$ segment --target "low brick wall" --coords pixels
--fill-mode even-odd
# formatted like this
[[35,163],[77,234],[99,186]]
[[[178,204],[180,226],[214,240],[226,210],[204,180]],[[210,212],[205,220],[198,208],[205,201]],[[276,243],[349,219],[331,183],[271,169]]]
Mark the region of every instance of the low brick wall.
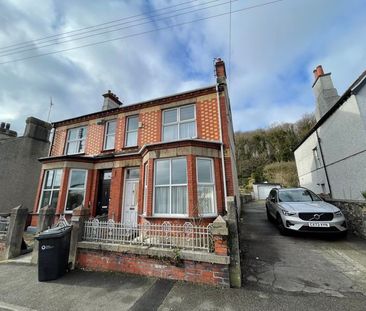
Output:
[[148,248],[136,246],[121,246],[83,242],[79,243],[76,263],[76,267],[82,269],[96,271],[108,271],[121,272],[163,278],[224,287],[229,287],[229,257],[213,254],[189,251],[180,251],[178,256],[174,250]]
[[344,200],[326,199],[327,202],[332,204],[338,207],[342,212],[346,218],[347,222],[350,232],[354,233],[354,234],[366,239],[366,202],[362,201],[350,201]]

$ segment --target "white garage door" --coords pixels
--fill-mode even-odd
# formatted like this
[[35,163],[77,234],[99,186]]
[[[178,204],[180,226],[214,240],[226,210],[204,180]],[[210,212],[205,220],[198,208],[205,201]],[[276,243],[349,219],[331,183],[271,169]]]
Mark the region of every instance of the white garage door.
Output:
[[269,193],[274,186],[269,186],[262,185],[258,186],[258,198],[259,200],[263,200],[267,198],[269,194]]

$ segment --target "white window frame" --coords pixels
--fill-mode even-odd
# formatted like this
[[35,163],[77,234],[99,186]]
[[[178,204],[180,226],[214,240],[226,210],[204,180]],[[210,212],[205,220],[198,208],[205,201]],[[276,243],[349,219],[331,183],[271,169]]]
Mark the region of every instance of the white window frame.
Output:
[[[38,211],[37,209],[38,214],[41,208],[42,208],[41,204],[43,199],[44,193],[45,192],[51,192],[50,198],[48,204],[49,205],[52,200],[54,192],[55,191],[59,191],[59,196],[62,182],[63,173],[63,169],[59,168],[60,169],[49,169],[44,171],[42,187],[40,198],[38,205]],[[45,189],[46,180],[46,176],[48,171],[54,171],[52,179],[52,188],[48,189]],[[54,178],[55,174],[55,170],[56,172],[57,170],[61,171],[61,175],[60,184],[59,188],[54,188],[53,183]]]
[[143,215],[146,215],[147,213],[147,203],[148,185],[148,174],[149,164],[147,161],[144,165],[144,185],[143,202]]
[[[69,153],[69,149],[68,151],[70,141],[71,142],[77,142],[77,148],[78,150],[82,141],[86,142],[87,131],[87,127],[85,126],[81,126],[79,127],[71,128],[67,130],[66,142],[65,147],[65,152],[64,152],[66,155],[81,154],[85,152],[86,143],[85,145],[84,143],[84,148],[82,151],[74,153]],[[69,139],[69,134],[70,136],[71,131],[75,130],[79,130],[83,128],[85,131],[85,137],[83,138]]]
[[[188,182],[188,162],[186,157],[176,157],[172,158],[164,158],[156,159],[154,162],[154,178],[153,201],[153,216],[159,217],[170,218],[186,218],[188,217],[189,207],[189,203]],[[186,214],[173,214],[171,213],[172,203],[172,187],[175,187],[174,186],[178,187],[179,186],[186,186],[187,190],[186,193],[187,198],[186,199],[187,204],[186,207]],[[169,187],[169,208],[170,212],[169,214],[157,213],[155,211],[155,191],[156,187]],[[172,174],[172,160],[176,160],[174,159],[185,159],[186,163],[187,170],[186,171],[186,180],[187,182],[184,184],[171,184]],[[169,184],[161,185],[156,185],[156,163],[159,161],[169,161]]]
[[[111,150],[115,149],[115,142],[114,140],[114,144],[113,148],[106,148],[107,144],[107,142],[108,138],[114,136],[115,139],[116,135],[117,125],[117,120],[113,119],[115,120],[110,120],[106,122],[105,127],[104,141],[103,150]],[[115,123],[115,129],[113,133],[108,133],[110,123]]]
[[[69,191],[72,190],[83,190],[84,192],[83,201],[82,203],[85,207],[85,198],[87,183],[88,174],[88,170],[84,169],[70,169],[69,173],[67,189],[65,204],[64,209],[64,213],[67,214],[72,214],[73,210],[66,210],[68,200],[69,196]],[[70,189],[70,185],[72,174],[73,171],[81,171],[85,172],[84,188],[74,188]]]
[[[214,172],[215,174],[214,167],[214,162],[212,158],[201,157],[197,157],[196,160],[196,171],[197,191],[197,211],[200,216],[208,217],[213,216],[217,216],[217,207],[216,188],[215,177]],[[199,193],[199,189],[198,189],[200,185],[205,186],[213,186],[213,203],[212,201],[213,207],[213,213],[201,214],[199,213],[198,198]],[[209,160],[211,163],[211,171],[212,181],[211,183],[203,182],[199,182],[198,175],[198,161],[200,160]]]
[[[126,120],[125,129],[125,146],[123,147],[134,147],[138,145],[138,128],[139,130],[138,123],[139,121],[137,121],[137,126],[136,130],[128,130],[128,126],[129,122],[128,122],[130,118],[137,118],[137,120],[139,120],[139,115],[130,115],[132,116],[127,116]],[[129,133],[133,133],[136,132],[136,143],[133,145],[127,145],[128,139],[128,135]]]
[[[197,138],[197,124],[196,109],[196,105],[194,104],[188,104],[190,105],[185,105],[177,107],[166,109],[162,111],[162,142],[181,140],[193,138]],[[195,136],[191,137],[180,138],[180,124],[190,123],[194,121],[195,123]],[[177,138],[172,140],[164,140],[164,131],[166,126],[170,126],[172,125],[177,125]],[[194,111],[194,118],[188,120],[180,121],[180,112],[181,108],[185,108],[189,107],[192,106]],[[177,121],[168,123],[164,123],[164,113],[168,111],[172,111],[173,110],[177,110]]]

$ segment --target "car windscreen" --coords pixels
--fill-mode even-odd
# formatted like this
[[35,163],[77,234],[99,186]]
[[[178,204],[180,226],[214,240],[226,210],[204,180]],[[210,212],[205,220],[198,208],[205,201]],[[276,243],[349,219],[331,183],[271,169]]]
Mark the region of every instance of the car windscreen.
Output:
[[279,193],[279,201],[282,202],[306,202],[317,201],[321,201],[321,199],[313,193],[311,191],[304,189],[293,189],[295,190],[291,190],[281,191]]

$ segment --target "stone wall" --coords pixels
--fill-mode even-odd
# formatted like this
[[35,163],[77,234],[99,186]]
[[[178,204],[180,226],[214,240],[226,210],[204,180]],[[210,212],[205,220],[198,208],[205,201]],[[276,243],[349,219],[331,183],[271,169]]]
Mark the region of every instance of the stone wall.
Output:
[[38,181],[41,169],[41,165],[37,159],[48,155],[49,143],[48,138],[51,125],[40,120],[31,117],[27,119],[27,124],[25,129],[24,136],[11,138],[0,141],[0,165],[1,169],[0,180],[0,196],[1,200],[0,207],[0,213],[4,213],[8,212],[15,206],[22,205],[26,207],[31,211],[33,208]]
[[349,229],[349,231],[361,237],[366,239],[366,202],[362,201],[353,201],[341,200],[327,199],[326,201],[338,207],[342,212],[346,218]]

